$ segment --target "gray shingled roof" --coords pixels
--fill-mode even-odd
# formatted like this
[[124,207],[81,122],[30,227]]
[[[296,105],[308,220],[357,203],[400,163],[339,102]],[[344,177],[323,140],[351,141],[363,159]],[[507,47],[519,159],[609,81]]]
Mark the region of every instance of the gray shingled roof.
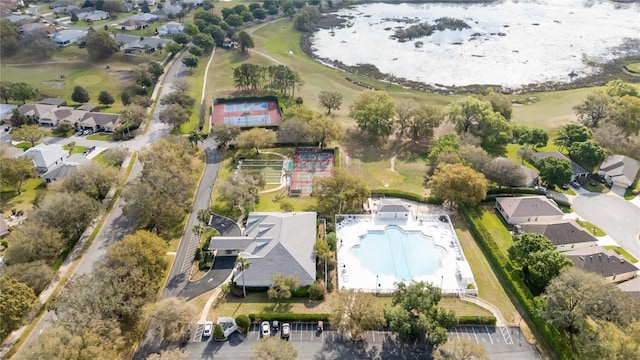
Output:
[[607,176],[615,177],[622,176],[626,177],[630,182],[633,182],[640,169],[640,162],[634,159],[627,156],[621,155],[609,155],[601,165],[599,170],[605,172]]
[[403,203],[401,199],[380,199],[380,205],[377,206],[378,213],[391,212],[410,212],[411,210]]
[[[210,249],[214,249],[219,245],[223,249],[237,249],[242,250],[241,256],[246,258],[251,264],[249,270],[245,271],[244,280],[246,286],[260,287],[271,285],[271,275],[280,274],[297,277],[301,286],[311,285],[315,280],[316,270],[315,254],[313,249],[316,239],[316,212],[283,213],[273,212],[250,213],[247,222],[243,237],[219,237],[213,238],[210,244]],[[241,281],[242,276],[240,272],[233,277],[236,282]]]
[[603,277],[608,277],[616,275],[627,274],[633,272],[638,272],[638,268],[611,250],[607,250],[602,247],[591,247],[573,250],[563,253],[574,263],[574,267],[587,271],[599,274]]
[[536,152],[532,154],[532,161],[537,162],[548,157],[553,157],[570,161],[572,169],[572,175],[576,176],[582,174],[588,174],[589,172],[579,165],[561,153],[557,151],[550,151],[548,152]]
[[639,298],[640,298],[640,277],[636,277],[636,278],[623,282],[617,285],[618,289],[629,294],[634,297]]
[[560,215],[564,214],[553,201],[548,199],[544,196],[531,196],[529,197],[502,197],[495,199],[509,217],[549,216]]
[[520,226],[523,232],[536,233],[546,236],[555,246],[561,245],[593,242],[597,242],[597,239],[593,236],[584,228],[572,220],[546,224],[542,223],[522,223]]

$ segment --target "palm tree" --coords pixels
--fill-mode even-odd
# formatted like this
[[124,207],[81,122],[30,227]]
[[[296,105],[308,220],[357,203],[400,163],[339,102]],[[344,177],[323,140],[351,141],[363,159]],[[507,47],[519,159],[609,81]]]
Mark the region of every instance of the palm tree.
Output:
[[199,209],[197,215],[197,219],[201,222],[207,224],[209,221],[211,215],[208,209]]
[[205,229],[201,224],[197,224],[193,226],[192,229],[193,234],[198,236],[202,236],[202,234],[204,234]]
[[206,134],[200,131],[194,129],[189,133],[188,138],[190,142],[193,146],[197,146],[199,142],[203,142],[204,140],[207,136]]
[[242,257],[238,257],[236,262],[238,271],[242,272],[242,277],[243,295],[246,299],[246,290],[245,285],[244,272],[249,269],[251,264],[247,259]]

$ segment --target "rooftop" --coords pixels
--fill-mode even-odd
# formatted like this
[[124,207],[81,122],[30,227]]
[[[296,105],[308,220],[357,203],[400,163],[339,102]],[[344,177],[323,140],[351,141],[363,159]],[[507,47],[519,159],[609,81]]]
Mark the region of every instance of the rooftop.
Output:
[[563,253],[574,263],[574,267],[587,271],[599,274],[603,277],[614,277],[615,282],[615,275],[627,274],[633,272],[638,272],[638,268],[611,250],[607,250],[602,247],[590,247],[588,248],[583,248],[570,251]]
[[565,221],[552,223],[523,223],[519,225],[523,232],[542,234],[550,240],[555,246],[570,244],[594,242],[597,242],[597,239],[589,233],[586,229],[582,227],[573,220],[569,220]]
[[496,199],[496,201],[502,208],[505,213],[510,217],[548,216],[563,216],[562,212],[555,203],[544,196],[540,195],[541,196],[513,197],[501,197]]

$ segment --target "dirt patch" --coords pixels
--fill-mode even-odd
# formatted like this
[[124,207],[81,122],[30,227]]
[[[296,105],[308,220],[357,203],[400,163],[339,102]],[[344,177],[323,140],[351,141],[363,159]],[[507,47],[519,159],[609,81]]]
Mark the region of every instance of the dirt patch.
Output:
[[43,84],[57,89],[62,88],[65,86],[65,80],[50,80],[48,81],[44,81]]
[[112,69],[107,73],[111,76],[114,77],[116,81],[121,82],[128,82],[134,79],[134,71],[130,70],[120,69]]

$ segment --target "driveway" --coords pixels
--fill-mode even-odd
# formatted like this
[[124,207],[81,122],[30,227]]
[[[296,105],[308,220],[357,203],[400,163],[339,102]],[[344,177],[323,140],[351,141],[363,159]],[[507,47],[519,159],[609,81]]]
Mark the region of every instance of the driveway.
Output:
[[636,258],[640,258],[640,243],[637,236],[640,232],[640,208],[633,204],[614,194],[608,194],[588,193],[576,197],[572,203],[574,211],[581,217],[599,227],[615,240],[621,246],[629,252]]

